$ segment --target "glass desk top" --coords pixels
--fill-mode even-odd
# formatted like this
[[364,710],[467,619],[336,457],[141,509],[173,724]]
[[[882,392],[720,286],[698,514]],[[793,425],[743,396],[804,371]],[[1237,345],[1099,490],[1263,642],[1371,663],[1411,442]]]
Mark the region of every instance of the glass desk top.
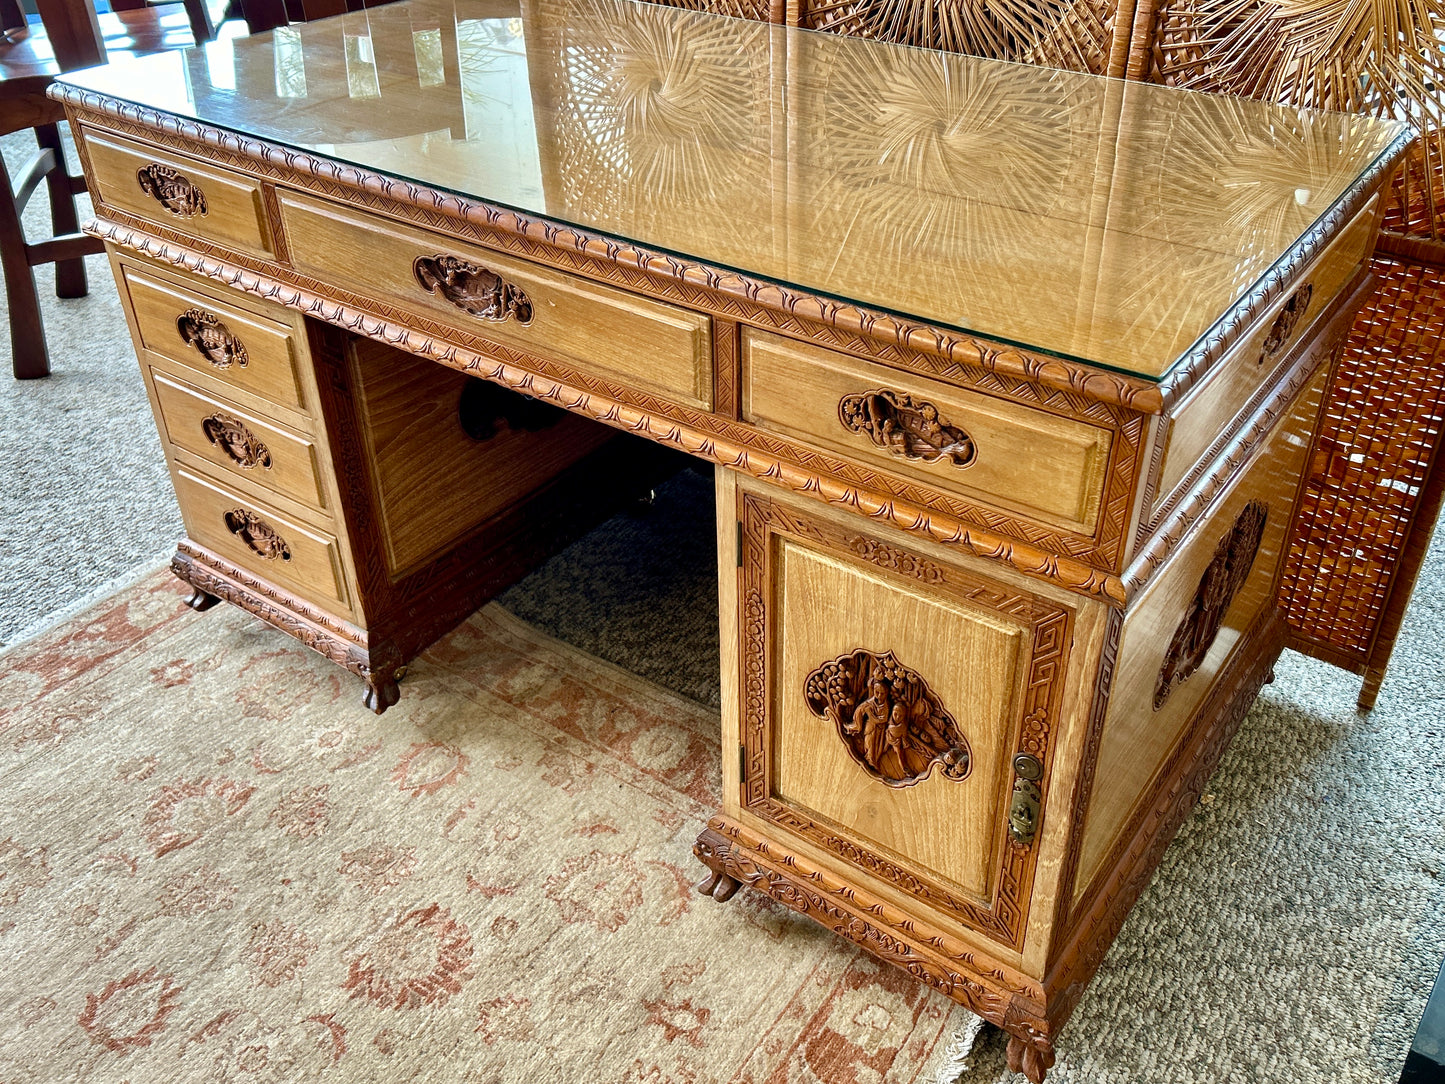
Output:
[[132,103],[817,294],[1151,379],[1163,377],[1365,172],[1395,150],[1403,128],[1395,122],[1311,111],[779,27],[625,0],[415,0],[65,76],[63,82]]

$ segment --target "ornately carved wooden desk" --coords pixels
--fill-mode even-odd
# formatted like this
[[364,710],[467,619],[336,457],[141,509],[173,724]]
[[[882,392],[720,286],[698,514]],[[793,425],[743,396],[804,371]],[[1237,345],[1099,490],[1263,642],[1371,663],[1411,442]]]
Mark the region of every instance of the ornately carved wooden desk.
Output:
[[1011,1063],[1041,1081],[1059,1031],[1279,653],[1278,565],[1331,358],[1364,295],[1382,185],[1406,142],[1398,126],[843,39],[616,0],[416,1],[60,82],[132,329],[188,529],[174,563],[199,608],[225,598],[293,634],[365,678],[368,705],[385,710],[405,662],[606,502],[596,496],[652,468],[618,429],[716,463],[723,660],[723,807],[696,845],[717,899],[745,884],[813,917],[1009,1030]]

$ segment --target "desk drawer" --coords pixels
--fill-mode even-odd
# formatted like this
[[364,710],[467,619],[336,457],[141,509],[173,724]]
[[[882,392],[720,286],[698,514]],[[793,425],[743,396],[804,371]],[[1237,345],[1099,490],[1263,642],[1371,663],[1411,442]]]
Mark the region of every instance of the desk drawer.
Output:
[[100,201],[187,234],[262,255],[272,255],[273,249],[259,181],[239,174],[82,125],[82,134]]
[[1111,439],[1109,430],[1049,414],[747,327],[743,339],[743,408],[745,420],[764,429],[797,438],[944,491],[980,499],[1058,528],[1089,535],[1094,530]]
[[714,392],[709,317],[634,295],[389,220],[294,193],[281,192],[282,217],[294,266],[323,280],[348,287],[388,305],[396,305],[472,335],[573,365],[590,374],[608,376],[690,406],[710,411]]
[[315,445],[309,438],[289,432],[230,404],[213,398],[152,370],[152,380],[160,410],[164,440],[202,458],[226,472],[320,510],[325,509],[325,496],[318,469]]
[[212,481],[179,467],[174,474],[175,489],[188,535],[198,543],[263,578],[329,610],[350,609],[337,539],[294,522],[265,504],[247,499]]
[[120,264],[124,290],[129,296],[138,334],[145,349],[279,405],[300,410],[306,409],[296,362],[304,354],[293,328],[145,274],[132,266]]

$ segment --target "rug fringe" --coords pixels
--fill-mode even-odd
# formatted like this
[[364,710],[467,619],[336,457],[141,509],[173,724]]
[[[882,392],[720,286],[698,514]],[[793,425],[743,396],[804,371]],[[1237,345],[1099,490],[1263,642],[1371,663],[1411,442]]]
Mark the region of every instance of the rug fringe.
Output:
[[939,1066],[934,1078],[933,1084],[957,1084],[962,1075],[972,1068],[971,1057],[980,1034],[987,1021],[976,1015],[970,1015],[970,1019],[954,1033],[943,1059]]

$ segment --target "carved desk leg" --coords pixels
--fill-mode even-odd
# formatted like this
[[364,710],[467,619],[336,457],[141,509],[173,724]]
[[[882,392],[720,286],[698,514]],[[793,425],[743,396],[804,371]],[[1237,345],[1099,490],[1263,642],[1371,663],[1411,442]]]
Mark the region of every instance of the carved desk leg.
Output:
[[398,670],[387,669],[381,672],[374,671],[365,678],[364,706],[378,715],[398,702],[400,698],[398,679],[405,668]]
[[186,600],[186,605],[198,612],[203,612],[210,609],[221,601],[218,597],[208,593],[197,587],[193,587],[192,593]]
[[1032,1084],[1042,1084],[1048,1070],[1055,1064],[1056,1056],[1053,1046],[1048,1040],[1041,1037],[1026,1039],[1011,1033],[1006,1053],[1008,1068],[1013,1072],[1022,1072]]
[[710,870],[709,875],[695,886],[701,894],[710,896],[719,902],[728,902],[740,887],[740,882],[726,871],[725,864],[731,852],[728,840],[708,827],[702,831],[694,845],[694,855]]

